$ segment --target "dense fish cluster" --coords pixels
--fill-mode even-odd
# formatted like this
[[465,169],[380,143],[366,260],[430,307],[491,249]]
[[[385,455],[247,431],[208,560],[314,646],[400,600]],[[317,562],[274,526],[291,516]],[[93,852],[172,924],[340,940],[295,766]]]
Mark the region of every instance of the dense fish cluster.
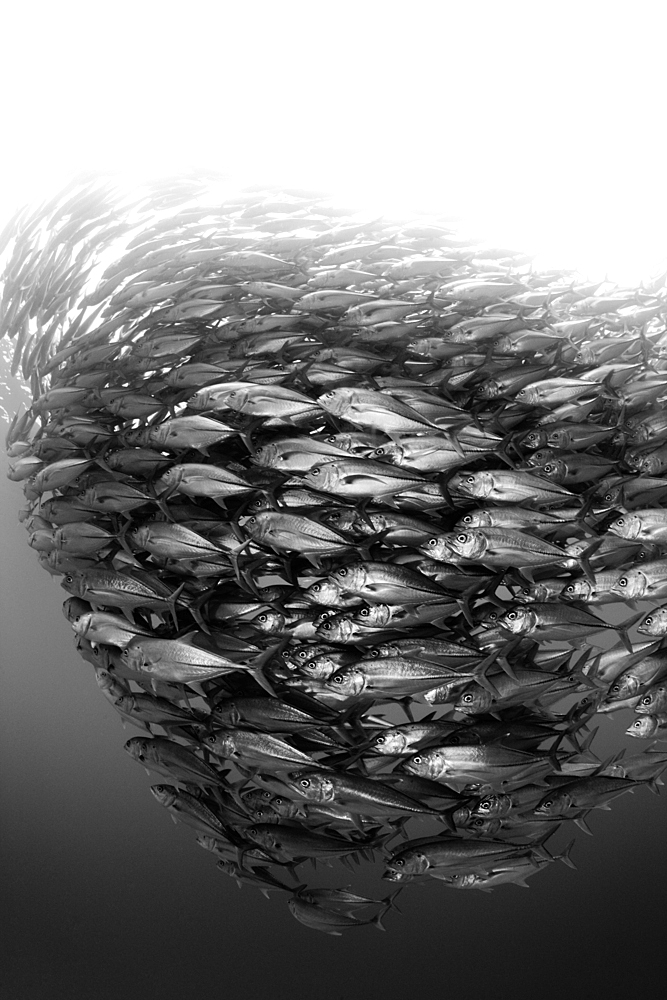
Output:
[[581,281],[573,272],[535,270],[524,255],[467,239],[439,222],[371,219],[312,193],[255,190],[216,195],[216,178],[197,177],[162,183],[127,196],[99,178],[77,181],[46,205],[16,214],[0,237],[1,330],[15,341],[13,368],[31,381],[32,405],[14,417],[7,439],[11,478],[22,482],[28,507],[20,515],[40,561],[70,595],[63,606],[82,656],[92,664],[100,690],[123,719],[144,729],[125,749],[161,780],[151,791],[171,815],[197,829],[199,844],[218,855],[218,868],[238,881],[285,894],[294,918],[327,934],[382,921],[398,890],[376,899],[342,888],[307,886],[296,869],[305,861],[354,863],[381,857],[390,883],[437,879],[444,887],[485,889],[526,879],[569,851],[545,846],[564,822],[586,829],[588,812],[644,784],[655,790],[667,759],[654,742],[640,753],[600,761],[594,752],[595,714],[634,708],[628,736],[661,738],[667,721],[667,549],[667,292],[663,275],[635,289]]

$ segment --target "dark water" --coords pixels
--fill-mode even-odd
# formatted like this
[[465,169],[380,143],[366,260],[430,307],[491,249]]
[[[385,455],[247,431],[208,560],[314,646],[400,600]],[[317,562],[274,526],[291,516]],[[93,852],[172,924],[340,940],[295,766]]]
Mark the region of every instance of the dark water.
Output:
[[[251,887],[240,889],[216,868],[215,859],[196,845],[194,830],[173,822],[148,792],[151,778],[123,751],[123,742],[140,731],[123,725],[97,688],[92,670],[75,652],[71,631],[60,610],[66,594],[40,567],[16,516],[23,502],[21,487],[0,476],[2,532],[0,657],[2,765],[2,984],[7,1000],[140,1000],[191,997],[293,998],[402,1000],[407,996],[488,994],[513,997],[616,996],[639,990],[650,995],[664,984],[663,940],[667,795],[654,796],[644,787],[613,802],[610,812],[594,812],[587,818],[594,836],[579,833],[571,855],[577,870],[553,863],[531,879],[529,890],[506,884],[489,893],[451,891],[438,884],[409,886],[398,899],[401,913],[389,912],[384,935],[372,927],[354,928],[339,939],[305,929],[290,916],[281,893],[268,900]],[[622,736],[632,716],[626,711],[595,719],[600,725],[594,749],[601,758],[623,745],[634,754],[647,745]],[[353,879],[355,892],[386,894],[381,859]],[[353,881],[350,871],[335,863],[319,883],[340,887]],[[554,845],[561,849],[572,834],[559,831]]]

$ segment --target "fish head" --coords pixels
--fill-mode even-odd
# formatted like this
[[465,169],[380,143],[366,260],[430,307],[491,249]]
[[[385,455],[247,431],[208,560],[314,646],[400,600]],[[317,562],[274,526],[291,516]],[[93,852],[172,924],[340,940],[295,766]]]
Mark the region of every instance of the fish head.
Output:
[[145,760],[148,747],[148,740],[141,737],[133,737],[124,743],[124,748],[130,755],[134,759],[141,762]]
[[335,788],[332,779],[324,774],[312,771],[291,772],[287,783],[290,788],[309,801],[324,802],[332,802],[335,795]]
[[245,834],[249,840],[262,847],[273,849],[276,845],[276,835],[274,831],[270,829],[263,829],[259,823],[245,829]]
[[626,735],[633,737],[644,739],[650,738],[657,732],[659,725],[657,718],[652,715],[643,715],[638,719],[634,720],[625,732]]
[[610,588],[611,592],[618,594],[625,600],[640,599],[645,593],[648,588],[648,582],[644,573],[637,569],[633,570],[632,569],[625,572]]
[[386,755],[398,755],[403,753],[406,749],[408,745],[408,739],[405,734],[397,730],[387,730],[376,737],[369,748],[371,752]]
[[322,639],[328,642],[348,642],[352,641],[356,633],[356,628],[353,622],[349,618],[336,615],[330,615],[325,618],[319,617],[322,619],[320,624],[316,626],[315,634],[318,639]]
[[583,578],[572,581],[563,588],[560,594],[560,599],[567,601],[588,601],[594,592],[595,588],[591,582]]
[[86,585],[85,578],[82,572],[75,570],[71,570],[64,574],[60,586],[74,596],[82,598],[86,591]]
[[629,670],[625,670],[611,685],[604,700],[608,704],[628,699],[634,697],[637,693],[640,683],[639,679]]
[[537,625],[537,617],[533,611],[525,607],[516,607],[502,615],[500,621],[500,625],[515,635],[522,635],[530,633]]
[[547,431],[546,438],[547,445],[553,448],[567,449],[570,445],[571,435],[570,429],[564,427],[560,427],[550,431]]
[[336,531],[353,531],[361,528],[359,516],[355,510],[344,508],[329,511],[323,519]]
[[317,604],[330,605],[335,605],[339,603],[342,592],[340,587],[330,578],[325,580],[316,582],[303,591],[303,595],[307,600]]
[[637,515],[630,513],[625,513],[617,518],[609,525],[607,530],[620,537],[631,540],[635,539],[640,536],[641,528],[641,520]]
[[274,635],[282,633],[285,629],[286,620],[284,615],[279,612],[272,610],[268,610],[262,612],[250,621],[250,625],[267,634]]
[[435,535],[421,545],[417,545],[417,551],[430,558],[435,559],[439,562],[450,562],[454,553],[449,541],[450,536],[440,535]]
[[203,745],[209,750],[223,757],[231,756],[234,752],[234,746],[233,737],[223,730],[218,730],[217,732],[206,735],[203,740]]
[[99,688],[103,691],[108,691],[111,693],[118,683],[112,674],[103,667],[95,667],[95,677]]
[[539,816],[546,816],[548,817],[561,815],[567,811],[571,804],[571,798],[565,790],[549,792],[538,804],[534,809],[534,813]]
[[338,665],[326,657],[316,657],[299,666],[299,671],[302,675],[315,680],[326,680],[338,669]]
[[91,627],[92,619],[92,613],[90,612],[77,615],[71,620],[71,627],[75,634],[84,638]]
[[158,784],[150,786],[150,791],[160,804],[166,807],[173,805],[177,797],[175,787],[170,785]]
[[252,412],[253,394],[252,390],[255,386],[237,386],[225,395],[225,403],[227,407],[238,412]]
[[667,691],[667,687],[663,684],[651,689],[642,696],[634,709],[636,713],[644,715],[652,714],[659,710],[660,703],[664,702]]
[[644,619],[637,627],[637,631],[643,634],[655,636],[662,636],[667,634],[667,607],[663,607],[654,610],[648,615]]
[[265,520],[262,519],[264,514],[272,512],[260,512],[260,513],[239,517],[238,524],[248,536],[254,540],[261,541],[266,534],[268,526]]
[[480,509],[468,513],[459,519],[455,527],[464,529],[488,527],[493,527],[493,522],[492,515],[487,511]]
[[463,692],[459,698],[455,705],[455,709],[468,715],[481,714],[489,710],[493,703],[493,698],[489,691],[479,686],[476,686]]
[[345,697],[353,697],[362,693],[366,686],[366,677],[362,670],[356,669],[352,667],[346,667],[336,671],[326,682],[324,686],[336,693]]
[[338,469],[340,465],[336,462],[326,462],[321,464],[312,466],[301,478],[306,484],[314,489],[328,491],[335,487],[339,479]]
[[563,483],[567,476],[567,463],[560,459],[551,458],[546,464],[542,465],[540,469],[540,474],[555,483]]
[[630,468],[636,471],[650,476],[659,474],[662,467],[661,460],[652,453],[643,453],[636,449],[628,449],[624,456],[624,460]]
[[325,411],[333,415],[342,416],[348,409],[353,399],[353,390],[348,387],[344,387],[331,390],[322,394],[318,397],[317,402]]
[[422,751],[415,755],[403,764],[403,768],[410,773],[420,777],[436,780],[443,772],[444,768],[444,763],[443,754],[437,749]]
[[477,803],[473,813],[483,819],[487,819],[499,815],[502,810],[503,804],[500,796],[494,794],[483,798]]
[[467,828],[476,836],[492,836],[500,830],[502,825],[500,820],[496,818],[490,818],[474,817]]
[[457,492],[463,495],[483,499],[488,497],[492,492],[494,488],[494,482],[492,474],[488,471],[482,471],[465,475],[461,473],[451,477],[450,482],[450,486]]
[[121,662],[130,669],[141,673],[148,665],[148,661],[140,642],[134,639],[121,651]]
[[547,444],[548,436],[546,429],[542,428],[534,428],[534,429],[526,433],[518,442],[521,446],[533,450],[543,447]]
[[430,866],[428,859],[424,853],[416,849],[408,849],[391,858],[387,863],[387,871],[396,873],[401,877],[419,875],[424,874]]
[[483,555],[487,548],[487,540],[481,529],[473,529],[473,530],[452,534],[447,540],[447,545],[457,554],[462,558],[472,560],[477,560]]
[[396,442],[385,444],[373,450],[369,457],[374,460],[388,462],[392,464],[400,464],[405,450]]
[[539,384],[531,384],[522,388],[515,394],[515,398],[518,402],[530,405],[537,405],[540,401],[542,395],[540,391]]
[[367,575],[363,563],[357,563],[340,567],[329,577],[339,589],[341,593],[358,590],[363,585],[366,580]]
[[387,625],[392,620],[393,614],[393,609],[391,605],[384,604],[362,606],[354,615],[354,620],[362,625],[380,627]]

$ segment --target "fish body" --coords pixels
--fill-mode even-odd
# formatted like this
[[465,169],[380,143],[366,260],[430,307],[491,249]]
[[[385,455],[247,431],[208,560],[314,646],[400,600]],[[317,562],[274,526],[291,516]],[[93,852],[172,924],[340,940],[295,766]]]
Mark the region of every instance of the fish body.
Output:
[[307,766],[315,764],[313,758],[297,750],[285,741],[269,734],[239,729],[221,729],[205,738],[206,748],[218,756],[238,762],[244,766],[268,768],[272,770],[284,770],[295,765]]
[[518,503],[529,500],[539,507],[564,502],[574,497],[572,493],[559,485],[529,472],[493,470],[487,470],[470,474],[458,473],[450,480],[450,488],[464,496],[504,503]]
[[423,575],[401,566],[370,561],[356,563],[341,567],[330,576],[330,580],[341,593],[355,595],[371,603],[387,603],[418,604],[437,601],[447,597],[446,591]]
[[436,781],[451,779],[461,780],[466,779],[474,781],[481,778],[490,782],[531,775],[552,767],[548,754],[541,756],[499,746],[489,746],[441,746],[424,749],[412,757],[403,765],[410,773]]
[[151,792],[158,802],[170,811],[175,820],[179,820],[205,834],[210,835],[224,836],[224,826],[220,819],[202,802],[194,796],[171,785],[159,785],[151,786]]
[[214,769],[190,750],[173,740],[163,737],[154,737],[150,738],[134,737],[127,741],[124,748],[133,758],[149,769],[173,779],[184,781],[205,787],[217,785],[220,781],[220,776]]
[[292,773],[289,783],[291,788],[299,795],[311,802],[341,804],[352,812],[366,813],[376,815],[402,813],[413,814],[438,812],[399,792],[377,780],[364,778],[356,775],[314,770]]

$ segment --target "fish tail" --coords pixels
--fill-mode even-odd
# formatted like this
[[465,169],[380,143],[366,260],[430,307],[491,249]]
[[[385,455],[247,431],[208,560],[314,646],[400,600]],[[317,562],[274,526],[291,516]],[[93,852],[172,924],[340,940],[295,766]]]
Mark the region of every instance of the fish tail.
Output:
[[394,902],[395,899],[406,886],[401,886],[382,900],[384,907],[382,911],[383,916],[389,909],[393,909],[400,913],[402,912],[398,906]]

